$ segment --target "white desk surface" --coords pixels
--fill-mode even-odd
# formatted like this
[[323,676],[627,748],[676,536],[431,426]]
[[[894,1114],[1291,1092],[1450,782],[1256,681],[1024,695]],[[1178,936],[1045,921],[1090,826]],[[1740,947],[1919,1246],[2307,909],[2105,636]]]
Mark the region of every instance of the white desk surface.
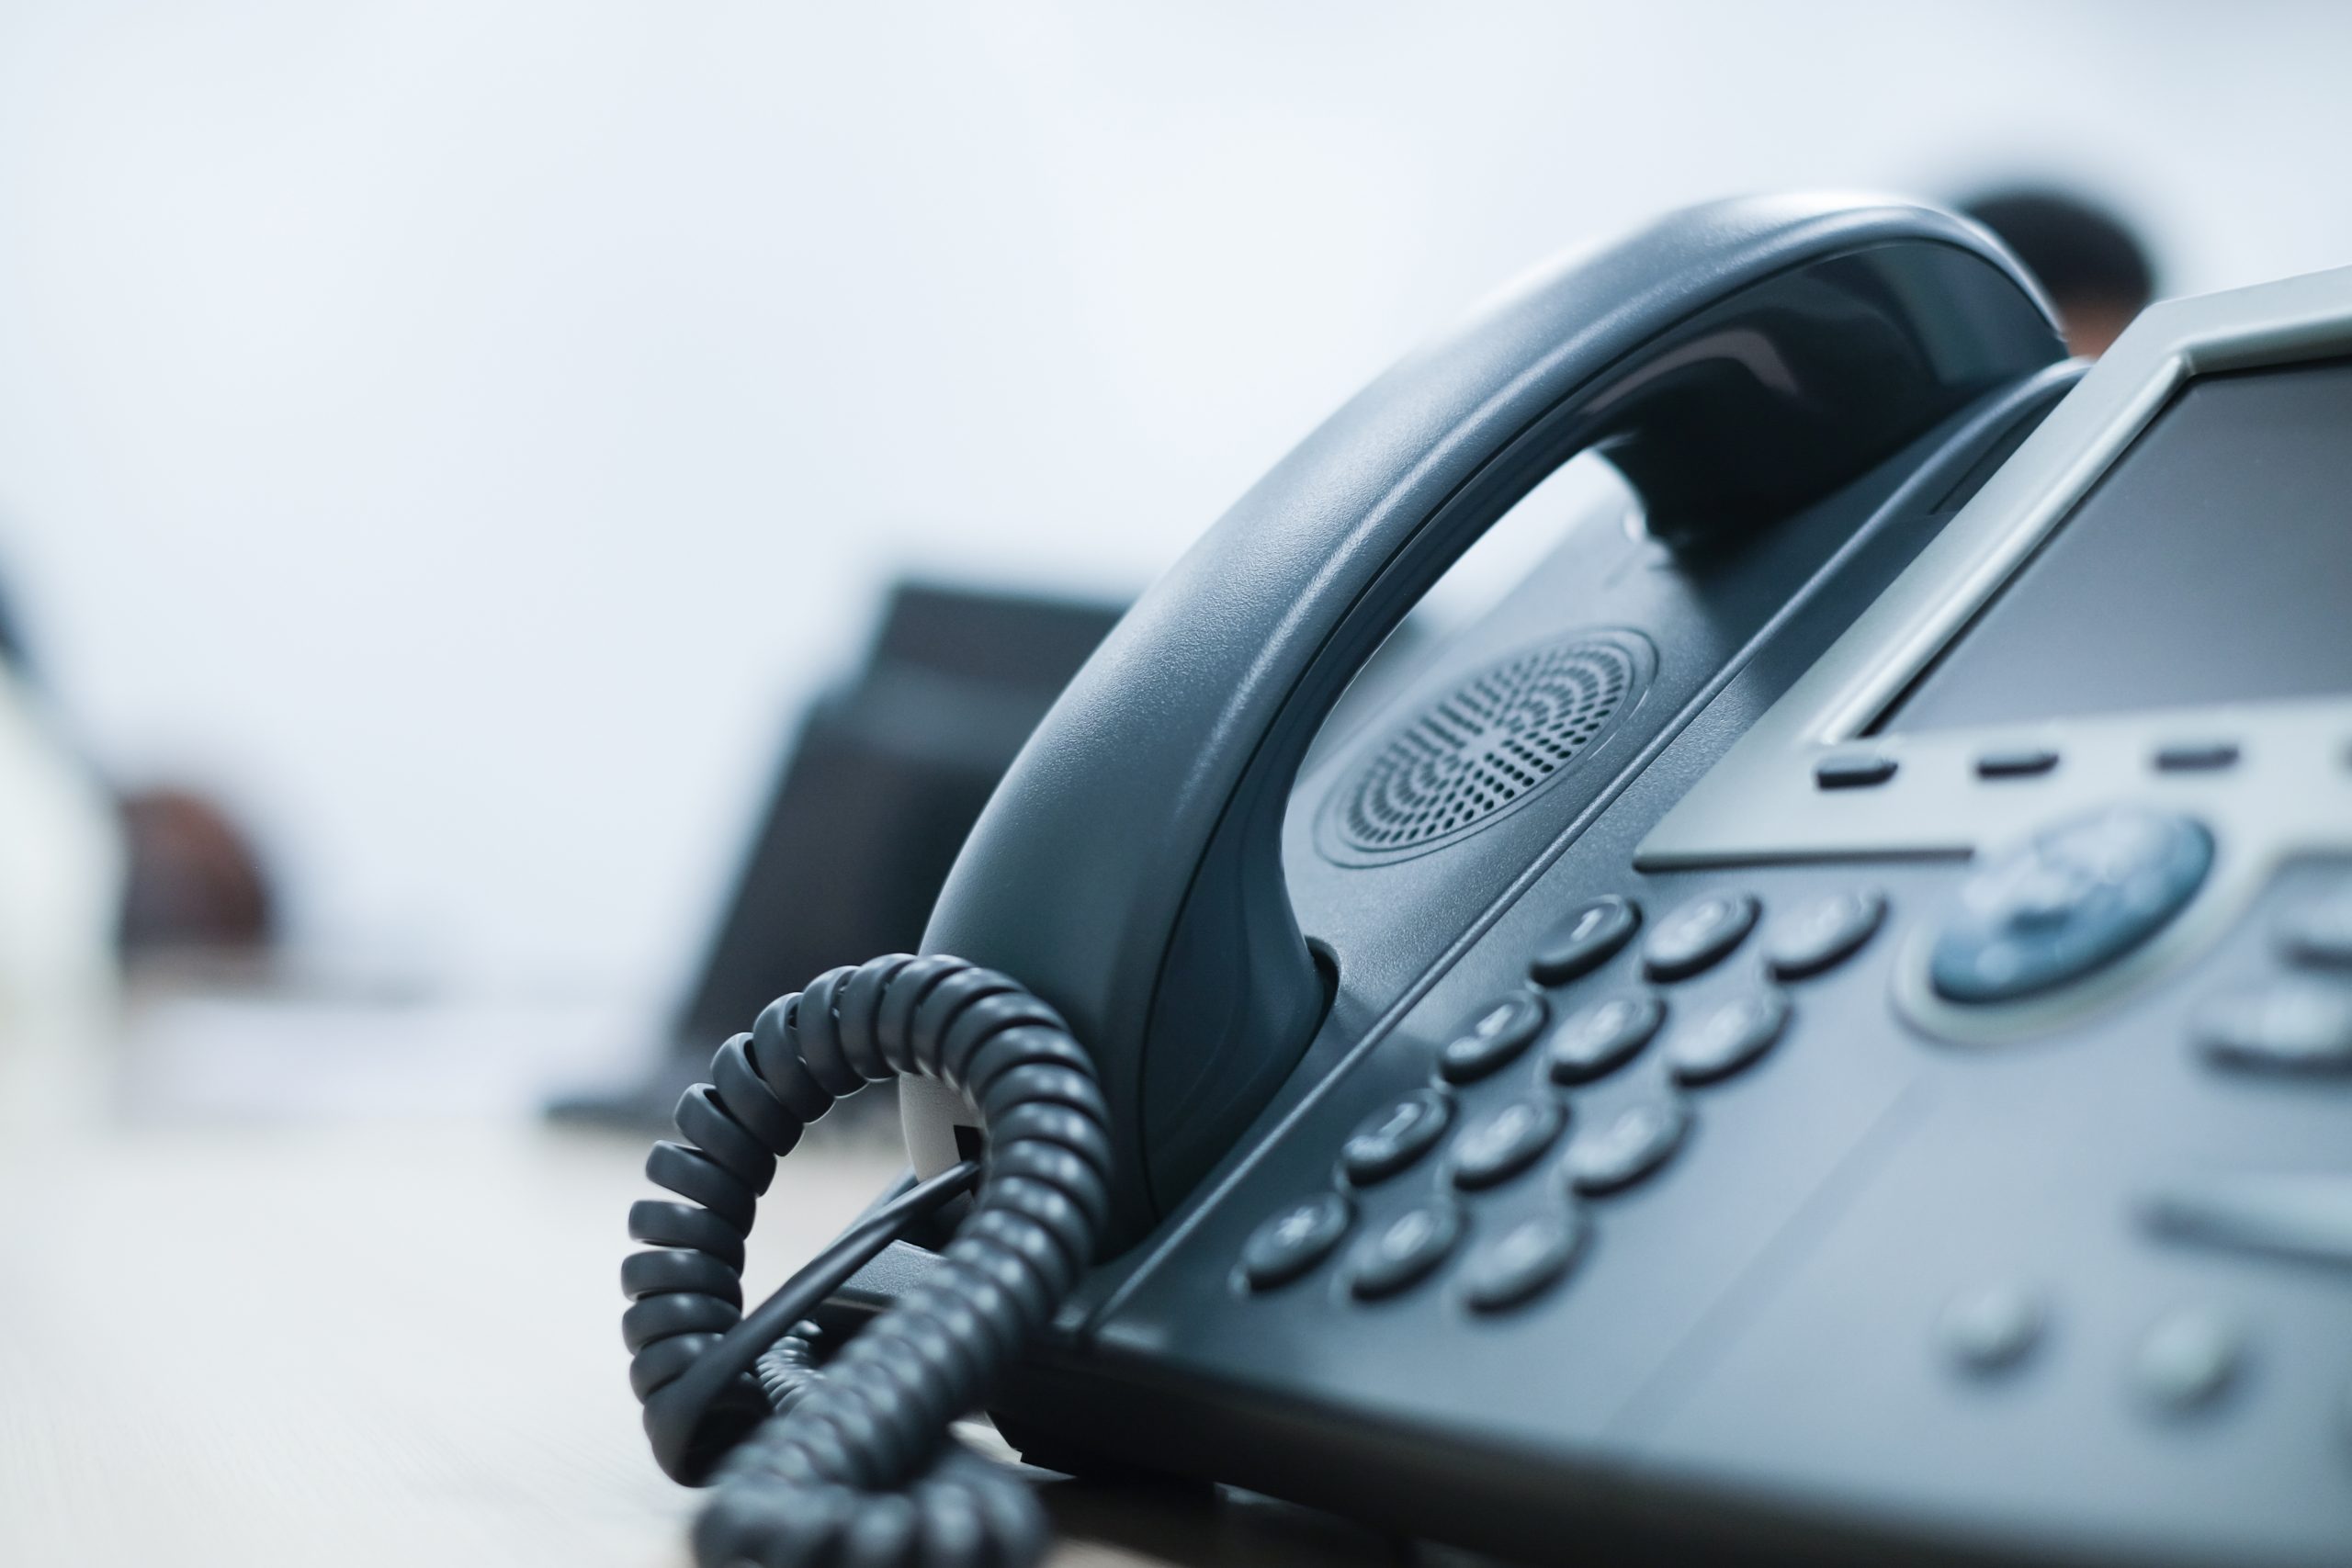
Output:
[[[645,1452],[617,1330],[626,1207],[642,1194],[643,1138],[552,1129],[470,1090],[458,1111],[435,1113],[430,1096],[385,1096],[379,1114],[349,1102],[350,1073],[322,1072],[318,1095],[278,1102],[208,1087],[202,1038],[234,1037],[234,1009],[208,1019],[195,1046],[172,1031],[0,1032],[0,1564],[281,1565],[681,1568],[695,1495],[666,1483]],[[1047,1489],[1064,1539],[1057,1564],[1395,1562],[1413,1550],[1318,1515],[1226,1492],[1063,1485]],[[763,1207],[751,1265],[753,1288],[779,1279],[866,1203],[899,1164],[887,1141],[838,1140],[789,1160]],[[331,1023],[311,1020],[300,1046],[330,1057],[344,1047]],[[425,1059],[435,1053],[429,1012],[407,1026]],[[406,1082],[371,1056],[356,1072]]]

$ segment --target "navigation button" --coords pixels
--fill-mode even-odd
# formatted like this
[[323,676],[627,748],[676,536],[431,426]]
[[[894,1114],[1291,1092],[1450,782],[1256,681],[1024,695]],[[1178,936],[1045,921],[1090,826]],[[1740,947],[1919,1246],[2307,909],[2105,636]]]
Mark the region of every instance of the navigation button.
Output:
[[2197,1041],[2210,1058],[2229,1067],[2291,1073],[2328,1074],[2352,1072],[2352,991],[2312,982],[2290,980],[2215,998],[2196,1013],[2193,1026]]
[[1591,1081],[1614,1071],[1634,1058],[1657,1033],[1666,1016],[1666,1005],[1655,994],[1645,993],[1609,998],[1575,1012],[1554,1034],[1544,1052],[1545,1069],[1554,1081],[1571,1085]]
[[1676,1079],[1689,1085],[1709,1084],[1726,1078],[1748,1067],[1769,1051],[1784,1032],[1792,1010],[1786,998],[1777,991],[1760,990],[1723,1004],[1670,1040],[1667,1051],[1668,1065]]
[[1464,1232],[1460,1208],[1446,1199],[1433,1199],[1407,1212],[1359,1242],[1348,1263],[1349,1288],[1359,1299],[1376,1299],[1394,1294],[1427,1277],[1454,1248]]
[[1488,1005],[1442,1048],[1439,1056],[1439,1074],[1451,1083],[1467,1083],[1487,1076],[1515,1057],[1535,1038],[1548,1017],[1548,1008],[1541,996],[1532,992],[1520,992]]
[[2115,807],[2062,824],[1970,875],[1948,909],[1929,956],[1930,981],[1939,996],[1962,1004],[2007,1001],[2065,984],[2111,962],[2151,936],[2175,916],[2201,885],[2212,861],[2212,839],[2204,827],[2185,816],[2139,807]]
[[1587,1224],[1578,1212],[1569,1209],[1521,1221],[1473,1256],[1464,1288],[1464,1301],[1476,1311],[1501,1312],[1531,1302],[1564,1277],[1581,1253],[1588,1232]]
[[1655,980],[1674,981],[1695,976],[1723,960],[1745,939],[1758,919],[1759,907],[1756,897],[1746,894],[1710,894],[1684,905],[1658,923],[1643,945],[1644,969]]
[[1885,898],[1875,892],[1847,892],[1836,893],[1810,900],[1776,920],[1768,934],[1766,966],[1776,979],[1790,980],[1810,977],[1836,966],[1857,953],[1878,930],[1886,911]]
[[1273,1214],[1252,1234],[1243,1249],[1240,1270],[1252,1290],[1269,1290],[1292,1281],[1312,1269],[1333,1250],[1351,1224],[1352,1212],[1346,1200],[1334,1192],[1305,1200]]
[[1549,986],[1564,985],[1596,969],[1623,948],[1641,923],[1639,907],[1621,897],[1606,896],[1589,900],[1570,912],[1545,938],[1530,961],[1530,973],[1538,983]]
[[1453,1115],[1451,1103],[1442,1092],[1425,1089],[1367,1118],[1341,1147],[1341,1169],[1349,1181],[1363,1187],[1386,1179],[1417,1161],[1440,1141]]

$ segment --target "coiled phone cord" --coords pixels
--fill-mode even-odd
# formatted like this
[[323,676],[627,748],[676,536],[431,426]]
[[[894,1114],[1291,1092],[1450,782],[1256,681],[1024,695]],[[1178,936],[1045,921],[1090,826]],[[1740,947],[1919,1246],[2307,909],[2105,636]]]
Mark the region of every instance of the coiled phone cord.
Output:
[[[1047,1535],[1036,1499],[1013,1475],[946,1438],[948,1423],[981,1404],[995,1378],[1045,1324],[1091,1258],[1108,1212],[1108,1122],[1091,1060],[1055,1010],[1006,976],[950,957],[894,954],[833,971],[763,1010],[753,1029],[718,1048],[709,1081],[686,1091],[674,1116],[684,1141],[655,1144],[646,1175],[676,1200],[640,1200],[628,1213],[630,1236],[650,1246],[623,1263],[624,1337],[656,1461],[676,1480],[716,1486],[693,1536],[705,1567],[911,1564],[1019,1568],[1042,1553]],[[741,1276],[757,1201],[806,1125],[865,1084],[917,1072],[959,1089],[978,1111],[989,1137],[984,1163],[963,1163],[877,1207],[752,1313],[742,1312]],[[976,1188],[975,1201],[934,1269],[820,1365],[806,1314],[920,1216]]]

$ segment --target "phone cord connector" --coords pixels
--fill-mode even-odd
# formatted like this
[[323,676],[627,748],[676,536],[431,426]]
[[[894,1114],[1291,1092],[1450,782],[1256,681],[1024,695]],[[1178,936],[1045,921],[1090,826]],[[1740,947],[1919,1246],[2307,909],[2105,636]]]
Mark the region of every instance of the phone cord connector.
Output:
[[[947,1564],[1018,1568],[1040,1557],[1049,1539],[1040,1505],[1016,1476],[948,1438],[949,1423],[981,1405],[998,1376],[1043,1327],[1091,1258],[1108,1212],[1109,1146],[1104,1106],[1091,1060],[1056,1011],[1005,976],[948,957],[895,954],[832,971],[764,1009],[752,1032],[730,1038],[714,1055],[710,1081],[688,1089],[674,1112],[682,1141],[655,1144],[646,1175],[673,1198],[637,1201],[628,1216],[630,1236],[650,1246],[623,1263],[624,1336],[654,1456],[673,1479],[715,1488],[693,1534],[702,1565]],[[966,1095],[986,1126],[987,1154],[922,1182],[872,1211],[759,1307],[742,1311],[744,1243],[777,1162],[838,1099],[870,1083],[910,1073],[935,1078]],[[969,1190],[977,1196],[934,1268],[820,1365],[807,1314],[917,1219]]]

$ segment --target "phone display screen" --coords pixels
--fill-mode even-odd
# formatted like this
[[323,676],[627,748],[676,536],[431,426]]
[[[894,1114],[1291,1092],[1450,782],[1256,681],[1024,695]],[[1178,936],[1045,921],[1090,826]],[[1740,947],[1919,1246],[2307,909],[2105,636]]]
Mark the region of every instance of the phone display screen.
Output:
[[1924,731],[2230,702],[2352,694],[2352,359],[2195,378],[2179,391],[2004,589],[1873,728],[1883,731]]

